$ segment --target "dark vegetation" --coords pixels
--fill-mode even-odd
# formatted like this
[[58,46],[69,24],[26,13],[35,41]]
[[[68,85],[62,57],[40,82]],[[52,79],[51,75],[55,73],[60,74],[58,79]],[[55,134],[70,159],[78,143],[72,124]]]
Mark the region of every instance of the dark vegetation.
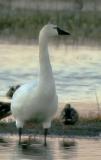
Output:
[[101,11],[97,10],[96,8],[96,3],[93,4],[95,4],[95,8],[92,9],[94,10],[83,10],[84,5],[84,1],[78,0],[72,1],[74,2],[76,7],[73,8],[75,9],[69,10],[62,10],[60,11],[59,9],[55,10],[41,10],[37,8],[35,9],[31,8],[27,9],[22,7],[22,8],[17,7],[13,8],[10,4],[12,1],[9,0],[8,6],[6,2],[6,1],[0,5],[0,37],[4,39],[12,39],[10,40],[18,39],[23,41],[27,39],[28,40],[36,39],[38,35],[39,31],[41,27],[49,22],[57,24],[67,29],[72,33],[71,40],[72,41],[80,41],[82,42],[87,40],[90,41],[101,41],[101,33],[100,35],[101,29]]

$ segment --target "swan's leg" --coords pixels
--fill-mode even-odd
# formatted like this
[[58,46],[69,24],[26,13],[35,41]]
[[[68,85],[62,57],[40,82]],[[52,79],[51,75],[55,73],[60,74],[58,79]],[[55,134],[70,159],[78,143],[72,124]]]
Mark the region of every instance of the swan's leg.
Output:
[[47,146],[47,144],[46,140],[48,132],[48,128],[45,128],[44,131],[44,146]]
[[44,133],[44,146],[47,146],[47,140],[46,142],[48,131],[48,130],[51,126],[51,121],[49,119],[48,121],[43,123]]
[[19,144],[21,144],[21,140],[22,130],[24,123],[23,121],[17,120],[16,121],[16,126],[18,129],[19,140]]
[[21,143],[21,138],[22,132],[22,128],[18,128],[19,140],[19,146]]

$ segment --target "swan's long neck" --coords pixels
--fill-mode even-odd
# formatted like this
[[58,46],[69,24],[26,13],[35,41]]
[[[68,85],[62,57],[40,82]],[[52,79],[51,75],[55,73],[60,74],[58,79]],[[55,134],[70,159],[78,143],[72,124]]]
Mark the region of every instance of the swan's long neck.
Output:
[[52,71],[52,67],[51,67],[49,55],[48,50],[48,40],[44,35],[40,35],[39,38],[39,56],[40,70],[40,80],[41,84],[43,81],[45,83],[47,81],[49,83],[54,81]]

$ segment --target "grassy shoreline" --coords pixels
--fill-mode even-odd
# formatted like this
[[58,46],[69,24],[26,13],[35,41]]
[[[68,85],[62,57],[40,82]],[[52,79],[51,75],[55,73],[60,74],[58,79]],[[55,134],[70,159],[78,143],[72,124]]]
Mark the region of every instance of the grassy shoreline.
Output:
[[[63,126],[59,120],[57,119],[56,119],[52,122],[52,126],[50,130],[49,131],[49,135],[60,136],[65,136],[63,135],[68,136],[91,136],[89,137],[99,136],[101,132],[101,117],[99,118],[88,119],[84,118],[80,118],[79,122],[72,126],[73,125],[69,126]],[[1,120],[0,125],[0,133],[3,134],[17,134],[17,130],[15,126],[15,122],[2,122]],[[39,135],[43,135],[43,129],[41,125],[33,125],[33,127],[29,128],[25,127],[23,130],[23,133],[26,134]]]

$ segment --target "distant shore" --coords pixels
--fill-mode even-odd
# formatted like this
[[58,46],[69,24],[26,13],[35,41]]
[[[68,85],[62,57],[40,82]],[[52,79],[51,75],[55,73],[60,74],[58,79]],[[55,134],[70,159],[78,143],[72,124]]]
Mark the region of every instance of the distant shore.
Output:
[[[66,9],[58,10],[59,6],[53,10],[44,10],[46,9],[41,10],[41,9],[36,7],[36,10],[32,8],[31,10],[30,6],[29,4],[29,8],[19,7],[13,7],[9,5],[3,4],[0,7],[0,39],[7,40],[11,40],[13,44],[13,42],[30,42],[37,39],[39,32],[43,25],[50,23],[59,24],[57,25],[61,26],[67,30],[71,33],[71,37],[68,39],[69,43],[78,42],[78,43],[91,42],[101,43],[100,29],[101,23],[100,18],[101,20],[101,11],[99,10],[70,10]],[[16,0],[16,5],[18,5],[18,3]],[[68,4],[66,2],[66,1],[64,3]],[[57,2],[57,4],[59,3],[61,2]]]

